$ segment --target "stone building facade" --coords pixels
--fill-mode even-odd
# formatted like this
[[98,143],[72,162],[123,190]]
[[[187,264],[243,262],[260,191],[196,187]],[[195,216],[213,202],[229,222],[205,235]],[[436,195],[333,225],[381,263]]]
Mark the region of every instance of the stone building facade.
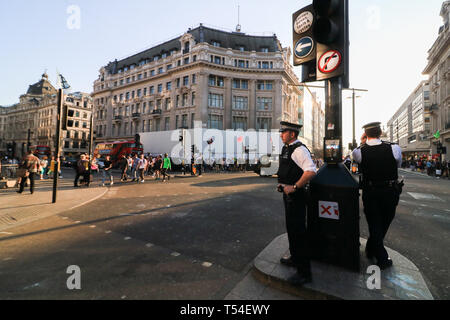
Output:
[[95,81],[93,94],[95,113],[95,128],[98,142],[133,139],[136,133],[174,130],[182,127],[193,128],[195,122],[201,122],[204,128],[225,129],[265,129],[269,130],[279,128],[279,121],[298,122],[298,110],[300,93],[299,82],[290,63],[291,55],[289,48],[284,48],[274,34],[270,37],[252,36],[237,32],[226,32],[201,25],[194,29],[190,29],[180,37],[119,61],[114,61],[101,68],[99,78]]
[[[440,15],[443,19],[444,25],[440,28],[438,37],[428,53],[428,63],[422,74],[429,76],[430,88],[430,98],[431,104],[428,110],[431,115],[431,130],[434,135],[439,129],[440,135],[439,140],[431,136],[430,138],[433,155],[437,153],[438,142],[447,148],[447,153],[450,152],[450,29],[450,1],[444,1],[441,10]],[[447,154],[442,158],[449,160],[450,156]]]
[[[0,108],[0,144],[2,148],[0,151],[10,156],[21,157],[27,152],[28,145],[33,146],[41,145],[50,147],[53,153],[55,148],[57,112],[57,91],[48,79],[48,75],[44,73],[40,81],[30,86],[26,94],[20,96],[20,102],[12,106]],[[72,125],[67,132],[62,131],[62,155],[70,156],[88,152],[87,146],[93,102],[89,95],[85,93],[70,93],[64,95],[64,103],[69,107],[70,113],[69,121]]]

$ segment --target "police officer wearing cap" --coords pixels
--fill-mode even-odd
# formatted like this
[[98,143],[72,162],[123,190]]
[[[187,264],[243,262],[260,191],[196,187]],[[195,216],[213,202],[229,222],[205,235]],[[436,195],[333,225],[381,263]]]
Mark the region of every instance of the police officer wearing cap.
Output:
[[278,177],[278,191],[283,192],[283,198],[285,209],[286,225],[289,244],[289,248],[291,256],[281,258],[280,263],[297,268],[297,272],[287,280],[294,285],[302,285],[312,281],[310,261],[308,253],[306,226],[306,194],[304,188],[316,174],[317,170],[309,151],[298,139],[299,131],[303,126],[286,122],[281,122],[280,136],[284,144],[280,158]]
[[389,257],[383,243],[386,234],[390,225],[394,218],[396,209],[403,184],[398,182],[398,169],[401,165],[402,159],[402,152],[400,147],[396,144],[379,140],[382,133],[380,126],[381,122],[368,123],[363,128],[365,131],[361,139],[361,146],[353,151],[353,160],[359,164],[360,171],[362,174],[362,183],[364,211],[369,229],[369,238],[366,245],[366,256],[370,259],[375,258],[377,265],[383,270],[393,265],[392,261]]

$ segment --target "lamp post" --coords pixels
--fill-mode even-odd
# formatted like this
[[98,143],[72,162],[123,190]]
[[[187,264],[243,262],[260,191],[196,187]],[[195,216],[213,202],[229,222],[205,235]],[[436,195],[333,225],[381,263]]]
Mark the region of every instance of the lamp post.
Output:
[[356,98],[361,98],[361,96],[356,96],[355,93],[355,89],[352,89],[352,97],[347,97],[347,99],[352,99],[352,119],[353,133],[352,131],[353,136],[352,145],[352,149],[355,149],[357,146],[355,132],[355,110]]

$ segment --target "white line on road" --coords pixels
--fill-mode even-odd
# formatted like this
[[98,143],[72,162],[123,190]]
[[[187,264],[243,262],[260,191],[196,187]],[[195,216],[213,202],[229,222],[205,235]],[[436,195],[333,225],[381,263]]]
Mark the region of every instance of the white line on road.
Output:
[[177,252],[173,252],[172,254],[171,252],[171,256],[177,257],[181,255],[181,254]]
[[148,248],[155,246],[153,244],[149,243],[145,245],[147,246],[145,247],[149,247]]
[[202,262],[202,266],[207,267],[208,268],[212,266],[212,263],[208,262],[204,262],[203,264]]
[[109,230],[105,232],[105,234],[109,234],[113,232]]
[[103,193],[92,199],[84,202],[80,204],[70,208],[69,210],[70,210],[83,206],[100,198],[104,196],[108,191],[108,189],[106,189]]
[[94,225],[92,225],[88,227],[92,228],[96,228],[96,226]]

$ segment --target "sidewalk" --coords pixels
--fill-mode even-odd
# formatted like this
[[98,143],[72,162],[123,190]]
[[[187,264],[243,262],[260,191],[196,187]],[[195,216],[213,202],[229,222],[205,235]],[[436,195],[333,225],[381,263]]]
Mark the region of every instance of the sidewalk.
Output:
[[40,219],[61,213],[81,206],[100,198],[108,192],[108,188],[92,187],[89,188],[79,188],[75,190],[73,188],[58,190],[57,195],[56,203],[52,205],[52,191],[42,191],[36,190],[32,196],[27,189],[21,194],[14,192],[0,193],[0,233],[10,228],[18,226]]
[[288,298],[293,299],[337,300],[434,300],[418,268],[409,260],[394,250],[386,248],[393,261],[394,266],[381,272],[381,289],[370,290],[367,286],[368,279],[373,273],[366,273],[368,267],[372,264],[364,255],[366,240],[360,238],[361,266],[360,273],[352,272],[339,267],[312,261],[313,282],[302,287],[295,287],[287,282],[288,277],[296,272],[295,268],[285,267],[279,262],[281,257],[288,253],[287,233],[275,238],[258,256],[254,262],[253,275],[248,275],[225,299],[266,299],[270,291],[270,297],[275,300]]

